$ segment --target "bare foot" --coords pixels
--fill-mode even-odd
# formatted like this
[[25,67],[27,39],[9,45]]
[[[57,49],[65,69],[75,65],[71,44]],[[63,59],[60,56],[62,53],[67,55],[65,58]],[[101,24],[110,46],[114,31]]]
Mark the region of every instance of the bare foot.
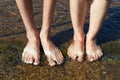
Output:
[[95,61],[99,59],[99,57],[100,59],[103,54],[101,48],[97,45],[95,41],[87,41],[86,44],[86,51],[87,57],[89,61]]
[[75,40],[71,43],[70,47],[69,47],[67,52],[68,56],[74,60],[77,58],[78,63],[79,62],[82,62],[83,61],[84,51],[84,41],[76,40]]
[[[40,46],[40,41],[38,36],[38,39],[34,40],[36,39],[32,40],[33,38],[32,36],[31,40],[29,39],[27,44],[23,51],[22,55],[22,59],[25,63],[30,64],[38,65],[40,61],[39,62],[40,58],[40,48],[39,50]],[[36,37],[37,37],[37,36],[36,35]]]
[[[45,55],[46,55],[50,66],[55,66],[57,62],[58,66],[59,65],[64,62],[63,61],[64,58],[61,52],[50,40],[51,39],[46,39],[42,37],[41,36],[41,41]],[[45,36],[44,35],[44,37],[45,37]]]

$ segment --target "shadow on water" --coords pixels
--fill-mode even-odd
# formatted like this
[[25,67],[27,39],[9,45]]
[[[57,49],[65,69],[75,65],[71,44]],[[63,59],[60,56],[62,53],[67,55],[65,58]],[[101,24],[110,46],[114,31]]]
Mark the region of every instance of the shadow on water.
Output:
[[[120,7],[113,7],[109,9],[106,20],[104,21],[103,26],[100,31],[97,37],[97,43],[100,44],[105,43],[111,41],[117,40],[120,39],[120,14],[119,16],[120,12]],[[72,39],[73,33],[73,29],[71,28],[65,31],[61,32],[60,32],[56,34],[52,37],[52,41],[57,45],[60,46],[60,44],[62,44]],[[85,23],[85,29],[84,30],[86,34],[88,30],[89,23]],[[70,20],[69,23],[71,23]],[[65,25],[65,24],[66,23],[62,24]],[[67,22],[66,24],[68,24]]]

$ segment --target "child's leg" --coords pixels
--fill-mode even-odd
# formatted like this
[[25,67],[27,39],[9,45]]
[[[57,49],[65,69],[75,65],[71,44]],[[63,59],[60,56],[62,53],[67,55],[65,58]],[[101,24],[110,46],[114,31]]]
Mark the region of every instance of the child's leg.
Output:
[[56,0],[43,0],[44,3],[43,8],[43,19],[42,28],[40,34],[41,42],[45,53],[48,59],[49,63],[50,66],[54,66],[55,64],[54,60],[55,61],[57,62],[57,64],[61,64],[63,61],[63,56],[60,50],[51,42],[50,37],[50,29],[53,18],[55,8],[55,4]]
[[32,4],[32,0],[16,0],[16,2],[18,6],[18,8],[22,17],[23,21],[25,25],[27,35],[28,41],[28,42],[25,48],[24,49],[23,53],[22,54],[22,60],[26,63],[32,64],[33,62],[34,65],[38,65],[39,63],[40,55],[39,48],[40,42],[39,38],[39,34],[35,26],[33,18],[33,13]]
[[100,47],[97,46],[95,40],[96,40],[96,36],[98,33],[98,32],[100,29],[105,18],[105,16],[109,6],[109,0],[92,0],[91,6],[90,9],[90,25],[89,30],[87,34],[86,45],[86,50],[87,56],[90,61],[93,61],[99,59],[103,54],[100,48]]
[[68,49],[68,53],[67,53],[69,57],[73,58],[71,59],[76,59],[76,57],[78,57],[77,61],[79,62],[83,61],[84,49],[84,31],[83,27],[84,29],[84,24],[87,10],[88,0],[70,0],[70,10],[72,22],[74,31],[73,41],[69,48]]

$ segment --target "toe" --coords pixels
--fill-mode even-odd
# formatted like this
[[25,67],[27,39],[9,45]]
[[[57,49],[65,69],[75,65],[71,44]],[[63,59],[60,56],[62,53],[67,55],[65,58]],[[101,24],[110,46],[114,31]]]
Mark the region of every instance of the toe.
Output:
[[29,64],[30,58],[31,57],[28,57],[26,63]]
[[77,56],[73,54],[71,58],[74,60],[75,60]]
[[26,63],[30,64],[31,59],[31,55],[30,54],[27,56],[27,60]]
[[27,52],[25,50],[22,56],[23,56],[23,60],[26,64],[28,60],[28,56],[29,56]]
[[91,61],[96,61],[97,57],[97,54],[92,54],[92,58]]
[[95,60],[94,59],[93,56],[90,60],[91,62]]
[[38,65],[40,63],[39,58],[35,58],[33,65],[34,63],[34,65]]
[[62,64],[64,60],[64,57],[63,56],[59,56],[60,62],[60,64]]
[[89,61],[92,61],[90,62],[94,61],[93,57],[90,55],[87,56],[87,57]]
[[61,59],[60,59],[59,55],[56,55],[56,59],[54,59],[58,65],[59,64],[61,63]]
[[24,58],[24,62],[27,63],[28,61],[28,55],[26,54]]
[[58,64],[62,64],[63,62],[63,57],[62,56],[58,56],[58,62],[59,60]]
[[51,58],[48,59],[49,64],[51,67],[56,65],[55,61]]
[[70,52],[67,52],[68,57],[70,58],[71,56]]
[[55,66],[56,64],[50,55],[48,56],[47,57],[48,61],[50,66]]
[[68,54],[69,58],[71,58],[72,52],[71,48],[72,50],[71,46],[72,45],[70,45],[67,51],[67,56]]
[[39,63],[39,60],[35,60],[33,64],[36,65],[40,64]]
[[57,49],[58,50],[54,50],[54,54],[52,53],[50,53],[54,55],[51,55],[51,59],[52,57],[51,61],[53,58],[53,62],[54,61],[58,64],[60,64],[61,60],[60,58],[61,54],[61,52]]
[[25,63],[27,63],[27,57],[25,57],[24,60]]
[[59,58],[58,57],[55,61],[58,63],[56,64],[60,64],[61,62]]
[[72,58],[72,53],[69,53],[69,58]]
[[24,63],[25,59],[25,58],[26,57],[22,56],[22,60]]
[[99,47],[99,50],[96,52],[98,56],[98,58],[101,58],[102,54],[103,56],[102,49],[101,51]]
[[78,58],[77,59],[78,62],[82,62],[83,60],[84,54],[85,53],[81,51],[78,55],[77,53]]
[[25,52],[23,52],[22,55],[22,61],[25,61]]
[[69,54],[70,58],[72,58],[72,53]]
[[63,58],[61,56],[57,56],[57,64],[61,64],[63,62]]
[[100,52],[100,57],[104,55],[102,54],[104,53]]
[[71,59],[74,59],[75,56],[72,52],[71,57]]
[[99,59],[101,57],[101,53],[99,53],[98,55]]
[[64,57],[62,55],[60,58],[62,63],[63,63],[64,59]]
[[61,51],[59,51],[57,55],[59,60],[60,60],[60,63],[63,62],[64,57],[63,56]]
[[29,60],[29,64],[32,64],[33,62],[33,57],[30,57]]
[[81,56],[79,56],[77,60],[78,62],[82,62],[83,61],[83,57]]
[[56,63],[54,61],[48,64],[51,66],[51,67],[56,65]]
[[103,55],[101,51],[98,55],[98,58],[101,58]]
[[97,53],[94,57],[95,62],[97,59],[98,61],[99,56]]

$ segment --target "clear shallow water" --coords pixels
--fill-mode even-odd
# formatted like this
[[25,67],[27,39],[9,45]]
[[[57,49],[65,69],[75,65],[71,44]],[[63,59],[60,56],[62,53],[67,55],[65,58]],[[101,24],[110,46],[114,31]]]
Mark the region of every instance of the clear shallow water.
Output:
[[[66,0],[57,2],[57,13],[56,11],[55,16],[54,23],[52,29],[52,39],[55,44],[59,46],[63,53],[65,57],[65,61],[63,65],[54,67],[51,68],[48,64],[46,58],[42,52],[42,56],[41,63],[39,66],[28,65],[24,64],[21,60],[21,54],[26,42],[24,26],[18,12],[16,5],[13,0],[3,0],[5,1],[1,1],[0,7],[0,80],[55,80],[105,80],[119,80],[120,78],[119,74],[120,74],[120,23],[120,7],[117,5],[120,5],[120,1],[112,3],[111,8],[109,9],[107,17],[99,34],[97,42],[101,45],[102,48],[104,53],[104,57],[99,61],[90,63],[86,60],[82,63],[78,63],[69,59],[68,58],[66,54],[67,47],[68,47],[72,38],[72,36],[73,32],[69,15],[68,1]],[[39,7],[42,6],[38,4],[37,0],[34,1],[35,17],[36,24],[40,29],[41,19],[41,15],[39,15],[40,12]],[[88,22],[89,15],[87,15],[87,17],[85,27],[85,33],[87,32],[88,28]]]

